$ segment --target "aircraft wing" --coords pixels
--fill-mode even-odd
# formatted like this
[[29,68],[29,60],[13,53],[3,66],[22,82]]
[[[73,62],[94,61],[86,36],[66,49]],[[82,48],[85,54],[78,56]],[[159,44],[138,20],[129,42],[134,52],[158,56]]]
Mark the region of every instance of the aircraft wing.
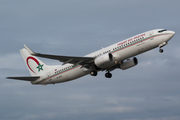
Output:
[[28,77],[8,77],[5,79],[14,79],[19,80],[30,81],[34,81],[38,79],[39,78],[41,77],[39,76],[37,76],[33,77],[35,76],[32,76]]
[[94,62],[94,57],[81,57],[67,56],[52,55],[46,54],[36,53],[31,50],[30,48],[25,45],[24,45],[26,49],[27,49],[30,54],[36,56],[50,59],[59,60],[61,62],[63,62],[63,64],[69,63],[74,64],[78,64],[83,65],[90,64]]

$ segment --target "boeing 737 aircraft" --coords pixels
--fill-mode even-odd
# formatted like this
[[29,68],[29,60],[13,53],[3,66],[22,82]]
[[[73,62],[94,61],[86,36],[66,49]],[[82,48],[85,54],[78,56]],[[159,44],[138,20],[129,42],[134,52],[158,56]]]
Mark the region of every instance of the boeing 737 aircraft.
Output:
[[[25,48],[21,49],[20,52],[30,72],[31,76],[25,77],[6,77],[9,79],[15,79],[29,81],[33,84],[42,84],[40,85],[53,84],[60,83],[70,81],[86,75],[89,74],[92,76],[96,76],[99,70],[100,71],[106,71],[105,76],[106,78],[110,78],[113,76],[110,72],[116,69],[120,69],[125,70],[134,66],[138,64],[138,60],[135,56],[155,48],[159,47],[159,52],[163,53],[163,49],[160,49],[164,46],[167,45],[168,41],[175,35],[175,31],[169,31],[165,29],[157,29],[149,31],[134,36],[112,45],[82,57],[66,56],[52,55],[37,53],[34,52],[24,44]],[[47,65],[37,58],[37,57],[41,57],[51,59],[58,60],[63,63],[62,65],[52,66]]]

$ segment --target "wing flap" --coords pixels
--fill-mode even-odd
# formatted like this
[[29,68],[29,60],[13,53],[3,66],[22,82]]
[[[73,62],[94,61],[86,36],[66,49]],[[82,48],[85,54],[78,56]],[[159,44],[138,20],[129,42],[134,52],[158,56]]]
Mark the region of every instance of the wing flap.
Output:
[[12,79],[19,80],[30,81],[34,81],[38,79],[39,78],[41,77],[39,76],[31,76],[29,77],[8,77],[5,79]]
[[57,60],[59,60],[61,62],[70,63],[74,64],[80,61],[86,62],[90,62],[94,60],[94,58],[92,57],[81,57],[67,56],[52,55],[44,54],[36,53],[32,55],[36,56],[46,58]]

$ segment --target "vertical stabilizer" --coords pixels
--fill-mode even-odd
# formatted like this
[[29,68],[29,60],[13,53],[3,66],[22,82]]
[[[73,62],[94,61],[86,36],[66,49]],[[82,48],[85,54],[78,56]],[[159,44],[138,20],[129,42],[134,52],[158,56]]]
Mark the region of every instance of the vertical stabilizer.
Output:
[[54,66],[49,66],[44,63],[40,60],[34,56],[30,55],[30,53],[24,48],[20,50],[20,52],[24,60],[26,65],[27,65],[27,69],[28,68],[31,75],[32,76],[39,76],[45,73],[46,73],[52,69],[56,67]]

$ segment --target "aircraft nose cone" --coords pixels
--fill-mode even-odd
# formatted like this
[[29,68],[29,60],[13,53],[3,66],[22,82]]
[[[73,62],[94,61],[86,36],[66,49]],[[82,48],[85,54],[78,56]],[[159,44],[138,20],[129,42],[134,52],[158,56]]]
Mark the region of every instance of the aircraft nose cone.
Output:
[[168,31],[169,35],[168,33],[169,38],[168,36],[168,42],[175,34],[175,32],[173,31]]
[[172,34],[172,38],[175,34],[175,32],[174,31],[170,31],[170,33]]

